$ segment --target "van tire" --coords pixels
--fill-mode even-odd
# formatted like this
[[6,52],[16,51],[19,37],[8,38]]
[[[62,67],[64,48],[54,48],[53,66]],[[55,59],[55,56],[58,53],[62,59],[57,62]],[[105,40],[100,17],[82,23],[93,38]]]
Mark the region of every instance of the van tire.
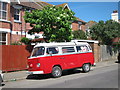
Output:
[[51,73],[54,78],[56,78],[61,77],[62,73],[62,69],[58,66],[54,66],[52,70],[52,73]]
[[82,67],[83,72],[85,72],[85,73],[90,71],[91,67],[89,63],[85,63]]

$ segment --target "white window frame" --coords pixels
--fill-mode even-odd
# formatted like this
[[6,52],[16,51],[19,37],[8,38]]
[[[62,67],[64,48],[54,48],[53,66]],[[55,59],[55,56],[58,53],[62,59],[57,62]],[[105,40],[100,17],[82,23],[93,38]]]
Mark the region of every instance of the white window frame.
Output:
[[[14,15],[19,15],[17,16],[19,16],[19,20],[15,19],[15,16],[14,18],[15,23],[16,22],[20,22],[21,21],[20,18],[20,9],[18,9],[14,8]],[[19,10],[19,13],[17,14],[15,12],[15,10]]]
[[[21,22],[21,16],[20,12],[21,13],[20,9],[22,9],[22,6],[17,5],[13,5],[14,9],[15,11],[15,9],[19,10],[19,13],[20,14],[16,14],[19,15],[19,19],[20,20],[15,20],[14,18],[14,22]],[[15,12],[14,10],[14,14],[15,16]]]
[[[5,45],[7,45],[7,34],[6,32],[0,32],[1,33],[2,33],[0,36],[1,37],[0,42],[0,43],[5,43]],[[6,39],[5,41],[2,41],[2,34],[5,33],[6,35],[5,37]],[[3,45],[4,44],[2,44],[2,45]]]
[[[0,1],[1,5],[1,10],[0,8],[1,14],[0,20],[8,20],[7,19],[7,10],[8,6],[7,8],[7,3],[5,2]],[[3,8],[3,3],[5,3],[6,5],[6,10],[3,10],[2,6]],[[2,13],[5,12],[6,14],[6,15],[5,19],[3,19]]]

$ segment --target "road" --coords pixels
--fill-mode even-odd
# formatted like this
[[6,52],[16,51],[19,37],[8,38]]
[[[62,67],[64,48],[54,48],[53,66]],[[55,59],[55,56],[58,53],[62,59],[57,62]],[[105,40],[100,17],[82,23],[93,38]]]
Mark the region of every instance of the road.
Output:
[[49,75],[32,76],[28,76],[27,79],[23,80],[7,82],[5,82],[5,86],[4,84],[3,88],[118,88],[118,64],[114,64],[114,65],[102,67],[96,68],[98,67],[93,68],[90,72],[86,73],[81,72],[81,70],[79,69],[77,69],[71,72],[64,71],[63,76],[59,78],[53,78],[49,77]]

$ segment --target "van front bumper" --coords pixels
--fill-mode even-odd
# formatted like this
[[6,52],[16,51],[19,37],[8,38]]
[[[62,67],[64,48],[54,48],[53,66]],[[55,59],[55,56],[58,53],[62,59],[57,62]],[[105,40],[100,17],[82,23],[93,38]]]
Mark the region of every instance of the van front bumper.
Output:
[[42,71],[27,71],[27,74],[44,74],[44,72]]
[[96,63],[95,63],[91,66],[96,66]]

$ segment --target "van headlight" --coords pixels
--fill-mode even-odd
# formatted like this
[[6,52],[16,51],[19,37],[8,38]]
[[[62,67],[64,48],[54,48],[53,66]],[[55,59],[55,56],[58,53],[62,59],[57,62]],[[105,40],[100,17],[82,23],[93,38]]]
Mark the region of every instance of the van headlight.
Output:
[[37,67],[40,67],[40,63],[37,63]]

